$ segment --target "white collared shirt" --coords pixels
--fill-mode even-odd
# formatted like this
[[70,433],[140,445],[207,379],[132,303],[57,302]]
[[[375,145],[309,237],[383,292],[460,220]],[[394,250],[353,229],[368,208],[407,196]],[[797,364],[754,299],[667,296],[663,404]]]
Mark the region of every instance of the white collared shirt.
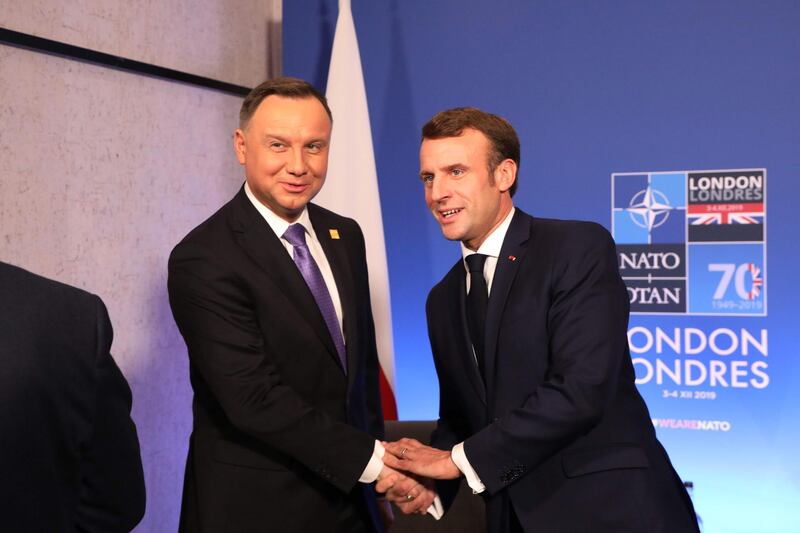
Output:
[[[339,294],[329,263],[316,235],[306,207],[296,222],[302,224],[306,231],[306,242],[310,252],[319,268],[329,292],[335,309],[340,329],[342,329],[343,316]],[[291,224],[284,220],[259,201],[252,192],[246,181],[244,187],[246,196],[266,221],[279,239],[289,255],[293,257],[293,246],[286,240],[282,236]],[[384,464],[382,460],[385,450],[377,439],[374,445],[373,453],[358,481],[364,483],[372,483],[377,479],[383,468]],[[342,330],[342,338],[347,342]]]
[[[295,223],[301,224],[306,229],[306,242],[310,252],[321,273],[333,303],[342,336],[346,345],[347,341],[343,329],[343,315],[340,297],[330,265],[318,239],[311,223],[306,206]],[[292,223],[287,222],[258,200],[252,192],[249,185],[245,183],[245,192],[248,198],[266,221],[283,245],[290,257],[293,257],[294,247],[282,236]]]
[[[487,256],[484,266],[484,277],[486,281],[489,295],[491,295],[491,291],[494,275],[504,239],[516,209],[513,207],[498,227],[486,238],[477,251],[471,250],[461,243],[462,258],[465,260],[467,256],[477,253],[483,254]],[[471,280],[470,281],[469,271],[466,265],[466,261],[463,261],[465,269],[467,273],[466,280],[466,292],[469,293]]]
[[[463,259],[475,253],[485,254],[487,258],[484,265],[484,276],[486,280],[489,295],[490,295],[494,276],[501,248],[515,211],[513,207],[503,221],[485,240],[476,252],[471,250],[461,243],[462,255]],[[469,486],[476,494],[484,491],[485,487],[478,475],[467,459],[463,441],[452,448],[451,455],[453,461],[466,478]],[[469,294],[471,282],[469,272],[465,261],[462,261],[467,272],[466,281],[466,290]]]

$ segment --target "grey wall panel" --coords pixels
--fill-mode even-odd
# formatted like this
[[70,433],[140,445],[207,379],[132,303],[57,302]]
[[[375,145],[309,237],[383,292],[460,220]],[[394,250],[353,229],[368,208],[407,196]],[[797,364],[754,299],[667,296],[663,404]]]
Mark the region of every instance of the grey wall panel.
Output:
[[191,399],[185,347],[171,317],[166,292],[166,268],[169,251],[185,234],[236,193],[244,176],[233,154],[231,135],[236,126],[240,99],[216,92],[139,76],[0,45],[0,259],[101,295],[108,306],[115,330],[112,352],[133,388],[135,417],[141,441],[148,492],[148,512],[137,532],[176,532],[186,448],[191,424]]
[[78,0],[67,2],[51,0],[35,0],[23,2],[15,0],[0,0],[0,26],[13,30],[173,69],[250,87],[262,81],[270,66],[280,55],[273,52],[280,39],[280,0],[144,0],[132,2],[100,0]]

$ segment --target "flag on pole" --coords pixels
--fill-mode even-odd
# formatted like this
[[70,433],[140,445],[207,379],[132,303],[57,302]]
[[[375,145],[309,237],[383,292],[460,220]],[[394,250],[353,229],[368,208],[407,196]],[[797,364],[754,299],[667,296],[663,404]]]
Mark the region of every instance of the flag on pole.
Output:
[[326,185],[316,198],[315,202],[338,213],[355,219],[360,225],[365,237],[372,307],[380,365],[380,384],[384,418],[390,420],[398,419],[394,390],[394,362],[388,272],[376,169],[365,88],[356,34],[349,0],[339,0],[339,11],[332,50],[326,94],[334,119]]

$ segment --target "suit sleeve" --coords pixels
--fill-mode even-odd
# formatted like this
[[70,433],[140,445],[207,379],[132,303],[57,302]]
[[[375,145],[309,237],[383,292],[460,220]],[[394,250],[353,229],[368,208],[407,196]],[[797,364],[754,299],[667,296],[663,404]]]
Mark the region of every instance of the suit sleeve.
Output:
[[[443,450],[450,450],[457,444],[463,441],[466,435],[463,426],[460,422],[459,406],[454,404],[457,396],[447,389],[447,381],[440,379],[439,396],[439,416],[436,427],[431,436],[431,446]],[[449,509],[456,497],[461,484],[459,479],[452,480],[436,480],[436,489],[445,510]],[[435,354],[437,347],[437,343],[433,336],[435,329],[431,323],[432,317],[436,317],[437,313],[434,309],[434,302],[436,298],[433,290],[429,295],[426,305],[426,312],[430,344]],[[439,367],[439,357],[433,357],[439,376],[443,375],[443,371]]]
[[523,403],[465,441],[466,455],[490,494],[499,491],[595,426],[615,394],[622,358],[626,356],[628,303],[626,291],[619,275],[614,244],[608,232],[599,225],[589,224],[567,235],[564,246],[553,260],[550,306],[546,319],[549,333],[550,362],[547,377]]
[[259,326],[249,291],[233,271],[204,247],[185,242],[177,246],[170,259],[168,288],[173,315],[186,342],[193,367],[221,407],[228,421],[237,429],[304,465],[323,479],[343,491],[352,489],[372,455],[375,441],[373,437],[333,418],[328,414],[305,401],[294,389],[283,381],[280,370],[269,356],[270,349]]
[[128,384],[109,352],[112,340],[112,329],[105,306],[99,298],[94,297],[97,325],[96,352],[94,356],[94,366],[93,415],[88,440],[80,444],[81,458],[81,486],[77,513],[78,531],[130,531],[143,517],[145,506],[145,489],[139,444],[136,429],[130,414],[132,399]]
[[[451,393],[447,389],[447,381],[442,379],[443,369],[439,368],[439,358],[434,356],[434,362],[437,367],[437,372],[440,377],[439,390],[439,416],[436,427],[431,436],[431,445],[440,449],[450,449],[465,438],[464,432],[459,423],[459,406],[453,404],[457,395]],[[430,344],[435,356],[437,348],[437,342],[434,336],[435,329],[432,323],[432,318],[438,314],[433,308],[435,297],[432,291],[426,303],[426,312]]]

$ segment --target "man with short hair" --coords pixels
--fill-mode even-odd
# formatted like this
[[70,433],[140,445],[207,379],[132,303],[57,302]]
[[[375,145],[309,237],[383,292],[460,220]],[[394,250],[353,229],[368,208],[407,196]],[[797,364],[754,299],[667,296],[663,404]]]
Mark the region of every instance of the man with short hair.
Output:
[[[693,506],[654,431],[646,405],[637,390],[627,343],[628,298],[618,271],[614,242],[606,230],[594,223],[533,218],[513,206],[512,197],[516,189],[520,159],[519,141],[512,126],[500,117],[472,108],[456,108],[437,114],[423,128],[419,167],[427,205],[447,239],[461,241],[462,257],[428,295],[427,310],[429,334],[440,385],[440,418],[429,448],[409,438],[388,445],[385,460],[390,466],[445,481],[465,475],[470,487],[486,499],[488,532],[697,532]],[[445,502],[452,500],[457,484],[440,482],[437,486]]]
[[100,298],[83,290],[50,280],[0,261],[0,530],[11,532],[129,532],[141,521],[145,508],[145,489],[138,437],[130,413],[132,400],[129,386],[110,354],[113,334],[106,308]]
[[378,363],[369,292],[364,237],[356,222],[309,203],[324,185],[333,118],[324,96],[308,83],[292,77],[266,81],[251,91],[242,104],[239,127],[234,134],[234,149],[247,181],[233,199],[184,238],[173,251],[169,263],[169,295],[174,317],[187,344],[194,397],[194,426],[187,459],[180,529],[184,532],[366,532],[384,530],[372,482],[381,476],[386,484],[403,491],[408,512],[427,508],[434,495],[416,482],[391,473],[382,463],[383,423],[378,384]]

